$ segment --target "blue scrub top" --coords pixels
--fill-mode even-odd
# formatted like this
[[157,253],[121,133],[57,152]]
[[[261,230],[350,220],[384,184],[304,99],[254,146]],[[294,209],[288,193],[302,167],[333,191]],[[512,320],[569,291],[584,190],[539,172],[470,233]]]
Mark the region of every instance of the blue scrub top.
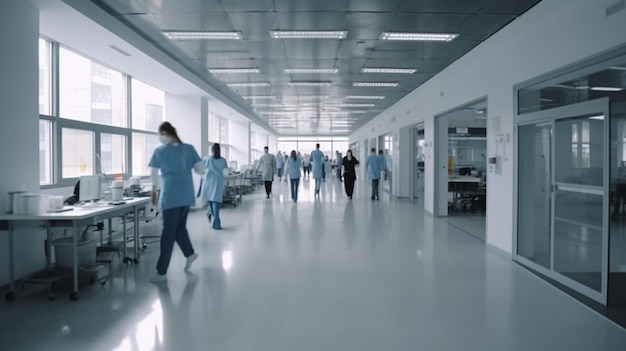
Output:
[[280,169],[284,168],[285,160],[283,155],[279,155],[281,156],[276,156],[276,166],[279,170]]
[[377,155],[371,154],[367,159],[367,164],[368,176],[370,180],[374,180],[382,178],[381,177],[381,173],[383,169],[382,159],[381,157]]
[[319,150],[315,150],[311,152],[311,158],[313,167],[312,172],[312,177],[315,179],[319,179],[323,178],[323,161],[324,157],[323,153]]
[[302,162],[300,158],[296,158],[295,161],[293,158],[289,157],[287,161],[288,175],[289,179],[297,179],[301,178],[301,172],[300,168],[302,167]]
[[195,202],[193,181],[191,172],[195,164],[201,161],[200,157],[192,145],[181,143],[176,145],[169,143],[156,148],[149,163],[149,167],[160,169],[161,173],[161,178],[160,209],[165,210],[180,207],[192,206]]
[[223,199],[225,185],[224,184],[224,169],[228,168],[227,161],[223,158],[216,159],[212,155],[204,160],[205,168],[205,172],[203,178],[203,186],[201,190],[201,197],[206,201],[222,203]]

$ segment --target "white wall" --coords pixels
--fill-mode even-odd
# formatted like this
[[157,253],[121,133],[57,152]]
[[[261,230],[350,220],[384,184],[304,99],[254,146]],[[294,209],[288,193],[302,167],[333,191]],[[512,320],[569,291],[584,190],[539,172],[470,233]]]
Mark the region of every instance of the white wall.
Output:
[[234,160],[238,162],[238,167],[240,170],[242,166],[249,164],[250,153],[250,149],[249,122],[239,122],[231,121],[230,127],[231,153],[231,160]]
[[[24,189],[33,192],[39,192],[39,161],[38,147],[39,143],[38,110],[38,57],[39,13],[30,3],[22,1],[0,1],[0,41],[2,45],[2,54],[0,54],[0,74],[2,78],[0,98],[2,128],[0,128],[0,164],[4,165],[0,173],[0,213],[6,213],[8,202],[7,192]],[[41,229],[20,229],[14,234],[16,273],[17,277],[30,273],[44,267],[45,259],[43,253],[45,234]],[[8,234],[4,231],[0,231],[0,285],[8,284]]]
[[[501,133],[508,133],[513,137],[514,127],[514,114],[513,85],[625,43],[626,23],[626,11],[621,11],[607,18],[606,9],[611,0],[544,0],[536,6],[393,106],[350,136],[351,142],[365,140],[420,121],[425,121],[425,141],[434,143],[434,116],[470,101],[487,96],[489,117],[501,116]],[[488,176],[487,223],[487,243],[507,252],[512,253],[513,211],[513,175],[512,142],[506,145],[508,159],[502,163],[501,174]],[[426,158],[426,178],[425,209],[431,213],[434,209],[434,158]],[[491,156],[495,151],[495,131],[488,130],[488,152]]]
[[[208,115],[206,108],[202,108],[206,103],[206,99],[196,96],[179,96],[166,93],[166,119],[176,128],[180,138],[185,143],[193,145],[201,157],[207,156],[208,146]],[[200,176],[194,173],[194,186],[196,190],[199,186],[200,180]]]

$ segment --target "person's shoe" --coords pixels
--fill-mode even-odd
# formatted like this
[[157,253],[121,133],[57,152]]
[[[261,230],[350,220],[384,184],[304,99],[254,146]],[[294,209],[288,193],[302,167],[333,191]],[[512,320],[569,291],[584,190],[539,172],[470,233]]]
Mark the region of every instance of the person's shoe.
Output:
[[161,275],[157,273],[157,274],[150,279],[149,282],[155,284],[162,283],[167,281],[167,275]]
[[185,268],[184,270],[187,271],[190,269],[193,263],[198,257],[198,255],[194,253],[194,254],[190,255],[192,256],[187,257]]
[[269,199],[270,197],[270,195],[266,195],[268,196],[265,198]]
[[349,196],[349,199],[352,200],[352,196]]
[[211,223],[212,221],[212,214],[208,213],[207,214],[208,222]]
[[374,195],[373,197],[372,195],[371,200],[374,201],[375,199]]

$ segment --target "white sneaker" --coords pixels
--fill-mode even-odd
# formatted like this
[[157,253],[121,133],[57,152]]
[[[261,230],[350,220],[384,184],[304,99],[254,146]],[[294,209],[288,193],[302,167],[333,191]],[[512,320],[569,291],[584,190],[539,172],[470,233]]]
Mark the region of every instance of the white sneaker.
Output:
[[161,275],[157,273],[149,281],[154,284],[165,282],[167,281],[167,275]]
[[187,271],[190,269],[193,263],[198,257],[198,255],[194,253],[194,254],[190,255],[192,256],[187,257],[186,265],[184,270]]

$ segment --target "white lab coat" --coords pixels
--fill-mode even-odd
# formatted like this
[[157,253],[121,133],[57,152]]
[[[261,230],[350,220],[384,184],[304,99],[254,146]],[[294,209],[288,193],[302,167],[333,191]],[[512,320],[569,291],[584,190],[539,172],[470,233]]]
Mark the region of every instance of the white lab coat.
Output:
[[273,181],[276,170],[276,159],[274,155],[268,153],[263,155],[260,159],[257,167],[257,171],[261,170],[262,174],[262,181]]

